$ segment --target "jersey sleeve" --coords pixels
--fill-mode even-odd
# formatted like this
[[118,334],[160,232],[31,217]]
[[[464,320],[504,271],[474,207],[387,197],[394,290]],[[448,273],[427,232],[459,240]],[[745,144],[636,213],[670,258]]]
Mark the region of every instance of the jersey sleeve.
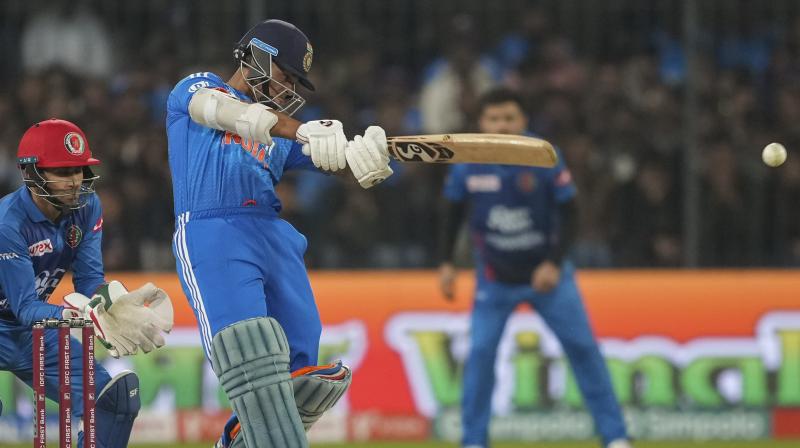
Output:
[[103,219],[102,214],[102,208],[99,200],[95,195],[87,221],[88,225],[84,229],[84,237],[78,246],[72,266],[73,274],[73,284],[75,291],[90,298],[99,285],[105,282],[101,248]]
[[459,202],[465,200],[467,194],[466,183],[467,165],[452,165],[449,169],[444,183],[443,194],[445,199],[455,202]]
[[552,169],[554,170],[552,179],[555,198],[557,203],[563,203],[568,201],[575,197],[577,193],[577,190],[569,170],[563,161],[563,156],[560,150],[556,149],[558,157],[558,164]]
[[178,82],[168,97],[167,106],[168,122],[172,115],[188,115],[188,107],[192,97],[201,88],[213,88],[227,91],[223,80],[219,77],[209,72],[201,72],[189,76]]
[[5,295],[11,310],[19,323],[26,327],[31,327],[35,321],[50,318],[60,318],[62,313],[62,307],[40,301],[36,291],[36,285],[34,269],[25,241],[19,232],[7,226],[0,226],[0,286]]
[[287,171],[291,169],[300,169],[313,171],[317,171],[317,169],[313,163],[310,156],[306,156],[302,151],[302,144],[298,142],[294,141],[290,149],[284,165],[284,171]]

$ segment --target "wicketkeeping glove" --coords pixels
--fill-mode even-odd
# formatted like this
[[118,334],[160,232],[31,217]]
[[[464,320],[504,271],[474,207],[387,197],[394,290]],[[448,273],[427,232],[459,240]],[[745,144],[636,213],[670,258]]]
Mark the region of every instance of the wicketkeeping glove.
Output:
[[99,340],[108,348],[111,355],[115,357],[131,355],[136,353],[140,347],[145,354],[164,345],[165,341],[161,333],[171,331],[174,318],[174,312],[168,295],[151,283],[129,293],[119,281],[113,281],[100,287],[91,300],[78,293],[69,294],[64,298],[65,308],[63,313],[65,317],[80,317],[92,320]]

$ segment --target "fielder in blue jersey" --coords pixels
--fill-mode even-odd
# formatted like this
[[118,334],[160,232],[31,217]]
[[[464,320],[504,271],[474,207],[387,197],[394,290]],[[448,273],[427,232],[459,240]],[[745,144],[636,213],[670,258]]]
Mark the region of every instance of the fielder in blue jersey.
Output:
[[[575,234],[575,187],[563,162],[559,162],[553,169],[497,165],[456,165],[451,168],[445,182],[441,243],[442,264],[440,268],[441,288],[446,297],[452,299],[456,273],[452,260],[456,236],[463,221],[467,215],[476,265],[477,283],[471,319],[471,347],[464,370],[462,408],[463,446],[471,448],[489,447],[489,427],[497,348],[507,320],[514,309],[521,303],[530,303],[560,340],[605,447],[614,448],[629,448],[624,420],[614,394],[605,363],[594,338],[574,277],[574,268],[563,259]],[[479,131],[489,133],[524,134],[528,125],[521,101],[511,90],[499,89],[488,93],[481,99],[479,111]]]
[[[85,135],[76,125],[63,120],[51,119],[35,124],[25,133],[19,144],[18,161],[25,185],[0,200],[0,370],[10,371],[30,386],[32,381],[32,329],[34,322],[50,318],[81,318],[94,320],[97,334],[116,356],[133,354],[140,348],[146,352],[164,344],[158,319],[149,308],[141,306],[129,307],[131,298],[154,305],[158,295],[159,303],[166,299],[162,291],[150,287],[127,294],[118,282],[105,283],[101,250],[103,221],[101,204],[92,187],[97,177],[90,168],[101,162],[93,158]],[[112,379],[99,363],[96,367],[96,439],[98,447],[119,448],[125,447],[139,409],[138,380],[134,372],[124,372]],[[58,400],[58,341],[56,331],[45,331],[46,362],[46,396],[52,400]],[[82,390],[82,352],[78,341],[74,339],[71,357],[73,415],[79,420],[83,415]],[[48,300],[66,272],[72,270],[75,292],[64,298],[65,306],[50,304]],[[104,309],[88,299],[96,294],[109,299]],[[83,433],[80,429],[78,441],[82,447]]]
[[233,446],[291,448],[309,446],[304,432],[343,395],[350,382],[350,370],[339,363],[317,367],[321,323],[303,260],[307,239],[280,217],[281,203],[274,190],[284,173],[292,169],[338,171],[347,166],[365,189],[391,175],[384,131],[374,125],[348,143],[338,120],[317,120],[303,124],[289,117],[305,103],[297,87],[315,90],[308,78],[314,52],[305,34],[287,22],[269,19],[248,31],[233,51],[238,67],[227,80],[208,72],[192,74],[177,83],[168,99],[166,120],[176,222],[173,245],[182,286],[196,316],[204,349],[235,413],[224,429],[218,446]]

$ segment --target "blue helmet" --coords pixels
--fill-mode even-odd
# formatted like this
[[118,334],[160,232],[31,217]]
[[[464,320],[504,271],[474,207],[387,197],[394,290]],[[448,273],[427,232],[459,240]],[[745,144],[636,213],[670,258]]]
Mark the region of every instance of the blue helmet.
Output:
[[[240,62],[240,69],[248,68],[250,72],[244,76],[254,95],[254,100],[291,115],[299,109],[306,102],[297,92],[294,85],[288,86],[272,78],[272,61],[283,71],[289,74],[308,90],[314,91],[315,87],[307,77],[313,60],[313,49],[306,35],[292,24],[279,20],[266,20],[254,26],[242,37],[234,50],[234,58]],[[270,95],[270,87],[276,93]]]

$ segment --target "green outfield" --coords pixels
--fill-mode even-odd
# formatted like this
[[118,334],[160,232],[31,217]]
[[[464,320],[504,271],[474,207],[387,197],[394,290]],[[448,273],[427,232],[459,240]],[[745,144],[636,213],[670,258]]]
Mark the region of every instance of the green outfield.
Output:
[[[728,442],[717,441],[713,442],[688,442],[684,441],[662,442],[636,442],[636,448],[800,448],[800,440],[782,441],[763,440],[762,441]],[[312,448],[343,448],[348,447],[367,448],[458,448],[457,444],[439,442],[397,443],[366,442],[366,443],[332,444],[313,444]],[[590,442],[540,442],[534,443],[529,442],[525,443],[496,443],[491,446],[495,448],[521,448],[525,447],[542,448],[598,448],[598,445]],[[130,448],[211,448],[211,444],[185,444],[157,445],[149,444],[147,445],[135,445]],[[16,444],[10,445],[0,444],[1,448],[27,448],[31,444]]]

